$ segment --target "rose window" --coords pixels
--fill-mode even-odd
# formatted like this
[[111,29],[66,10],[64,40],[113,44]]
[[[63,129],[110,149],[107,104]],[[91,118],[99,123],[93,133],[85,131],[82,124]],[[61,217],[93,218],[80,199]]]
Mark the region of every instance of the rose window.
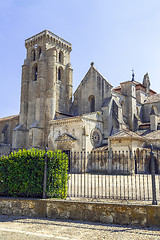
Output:
[[97,128],[94,128],[91,132],[91,142],[94,147],[99,147],[101,145],[102,139],[102,135],[101,131]]

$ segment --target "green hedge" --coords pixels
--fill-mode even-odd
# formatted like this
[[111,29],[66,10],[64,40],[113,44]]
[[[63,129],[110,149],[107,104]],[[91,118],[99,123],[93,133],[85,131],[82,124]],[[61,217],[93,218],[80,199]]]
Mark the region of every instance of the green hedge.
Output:
[[[23,197],[42,197],[43,191],[44,168],[45,164],[45,151],[36,149],[26,150],[24,149],[17,152],[13,152],[7,157],[4,156],[0,158],[0,196]],[[46,193],[47,197],[52,197],[65,198],[67,195],[67,186],[68,176],[67,172],[68,166],[68,159],[67,155],[63,153],[59,150],[54,151],[56,152],[48,151],[47,154],[47,186]]]

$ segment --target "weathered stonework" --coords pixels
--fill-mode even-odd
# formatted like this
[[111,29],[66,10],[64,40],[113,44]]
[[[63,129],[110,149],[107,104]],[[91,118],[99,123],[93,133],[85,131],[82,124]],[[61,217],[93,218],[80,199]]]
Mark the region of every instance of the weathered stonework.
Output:
[[[113,88],[111,84],[99,73],[92,62],[88,71],[79,85],[74,94],[72,90],[73,72],[70,61],[70,54],[72,50],[72,46],[69,42],[46,30],[25,40],[25,46],[27,51],[26,58],[22,67],[21,92],[20,114],[9,118],[0,119],[0,144],[6,144],[6,147],[10,145],[11,150],[17,150],[20,148],[27,148],[34,147],[43,149],[48,146],[50,150],[60,149],[68,153],[74,151],[79,152],[83,150],[88,152],[108,144],[108,150],[134,150],[139,146],[143,148],[147,143],[153,143],[155,147],[160,148],[159,138],[151,138],[150,134],[154,132],[154,136],[158,135],[160,127],[160,95],[151,89],[148,73],[144,75],[143,83],[135,81],[133,72],[131,80],[120,83],[120,86]],[[120,137],[122,131],[127,129],[138,134],[137,137]],[[4,145],[0,149],[0,154],[4,154]],[[117,142],[117,134],[119,134],[119,138]],[[141,136],[145,134],[145,138]]]
[[97,222],[118,224],[145,226],[156,227],[160,227],[160,206],[140,205],[131,205],[111,203],[76,201],[57,200],[23,199],[14,199],[0,198],[0,214],[5,215],[16,215],[23,216],[40,217],[44,217],[56,219],[67,219],[83,221]]
[[13,116],[0,119],[0,155],[7,155],[11,152],[12,148],[12,144],[13,130],[18,124],[19,120],[19,116],[17,115]]

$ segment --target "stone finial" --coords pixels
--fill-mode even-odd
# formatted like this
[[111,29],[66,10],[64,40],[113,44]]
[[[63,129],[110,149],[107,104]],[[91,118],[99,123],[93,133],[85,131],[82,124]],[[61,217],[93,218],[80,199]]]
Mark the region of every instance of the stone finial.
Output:
[[95,66],[94,65],[94,62],[91,62],[91,67]]

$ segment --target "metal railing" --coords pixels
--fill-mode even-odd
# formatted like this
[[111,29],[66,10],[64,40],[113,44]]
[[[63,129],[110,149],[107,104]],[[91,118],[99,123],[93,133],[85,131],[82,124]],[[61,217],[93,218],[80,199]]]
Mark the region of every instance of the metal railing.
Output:
[[[160,201],[160,150],[156,150],[150,149],[137,150],[133,152],[129,151],[93,151],[90,153],[84,151],[82,152],[73,152],[67,151],[68,157],[68,174],[69,178],[68,183],[68,191],[67,196],[70,198],[79,198],[102,199],[128,200],[145,201],[151,201],[154,206]],[[51,170],[47,168],[47,150],[46,148],[45,162],[44,175],[43,198],[47,197],[46,196],[47,172]]]
[[122,200],[131,200],[148,201],[152,201],[152,204],[157,204],[157,200],[160,200],[160,151],[155,151],[151,150],[138,150],[134,152],[119,152],[111,152],[105,151],[101,152],[93,151],[91,153],[81,152],[71,152],[69,158],[69,167],[68,171],[69,175],[68,188],[68,197],[73,198],[111,199]]

